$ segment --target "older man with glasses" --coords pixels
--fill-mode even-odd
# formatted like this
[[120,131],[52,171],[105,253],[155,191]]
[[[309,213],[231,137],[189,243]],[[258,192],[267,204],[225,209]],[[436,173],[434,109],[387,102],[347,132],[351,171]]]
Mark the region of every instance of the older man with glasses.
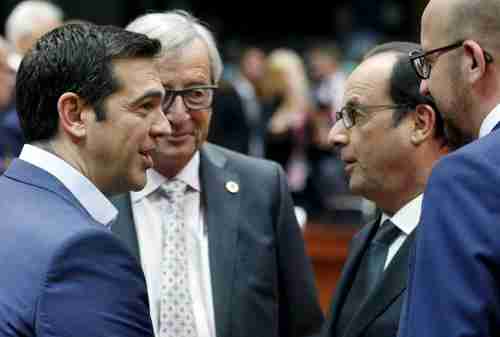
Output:
[[126,241],[142,264],[148,288],[152,320],[157,336],[240,337],[294,337],[315,335],[319,332],[323,319],[317,300],[311,265],[305,252],[303,239],[295,216],[286,178],[281,168],[275,163],[242,155],[205,142],[212,113],[213,94],[221,77],[222,65],[212,34],[197,19],[182,10],[163,13],[148,14],[138,18],[128,26],[130,30],[158,38],[162,44],[163,55],[158,61],[159,74],[166,93],[163,109],[172,127],[172,134],[162,138],[159,149],[154,155],[155,169],[148,172],[148,184],[143,191],[126,195],[116,202],[121,211],[113,230]]
[[412,43],[396,42],[381,45],[370,51],[363,61],[348,78],[344,97],[345,105],[337,114],[337,121],[330,132],[330,142],[336,146],[345,165],[351,191],[374,202],[380,211],[376,219],[366,225],[355,237],[332,302],[330,315],[322,336],[351,337],[396,337],[406,286],[409,254],[415,238],[415,232],[419,219],[423,191],[432,167],[437,160],[449,150],[443,133],[442,121],[434,108],[433,100],[419,94],[419,80],[413,71],[408,58],[409,51],[419,46]]
[[411,263],[407,304],[403,312],[400,336],[424,336],[428,337],[447,336],[498,336],[500,324],[500,191],[500,158],[498,151],[500,143],[500,74],[498,60],[500,49],[500,2],[496,0],[430,0],[422,16],[421,41],[424,52],[411,53],[412,62],[416,72],[422,79],[421,94],[433,96],[444,120],[445,132],[459,144],[464,146],[439,162],[434,168],[425,194],[422,217],[414,256]]

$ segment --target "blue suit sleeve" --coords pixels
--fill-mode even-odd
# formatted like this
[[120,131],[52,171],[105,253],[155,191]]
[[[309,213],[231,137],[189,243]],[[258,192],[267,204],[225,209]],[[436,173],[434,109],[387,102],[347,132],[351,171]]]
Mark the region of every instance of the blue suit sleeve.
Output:
[[302,337],[319,335],[324,318],[318,303],[317,292],[314,280],[314,275],[310,261],[305,251],[304,241],[294,211],[292,199],[288,189],[284,172],[279,167],[278,171],[279,183],[279,209],[277,219],[278,253],[279,283],[279,323],[280,331],[279,336]]
[[500,321],[500,241],[498,237],[500,222],[500,193],[497,166],[489,165],[487,159],[460,153],[445,157],[434,169],[424,195],[423,212],[417,235],[415,254],[410,266],[409,292],[400,328],[400,337],[419,336],[433,337],[444,336],[468,337],[491,336],[496,335]]
[[148,304],[146,286],[143,274],[137,262],[120,242],[109,233],[102,230],[91,229],[69,239],[54,257],[46,279],[44,290],[37,304],[36,330],[38,336],[107,337],[136,337],[153,336]]

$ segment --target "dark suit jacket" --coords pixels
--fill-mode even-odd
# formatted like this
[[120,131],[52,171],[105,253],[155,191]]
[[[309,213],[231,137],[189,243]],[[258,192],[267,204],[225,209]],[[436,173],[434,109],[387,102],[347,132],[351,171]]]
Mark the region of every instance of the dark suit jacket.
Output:
[[[396,337],[402,305],[406,288],[409,253],[414,241],[415,230],[404,242],[385,271],[381,282],[364,303],[359,303],[359,308],[353,320],[347,328],[344,336],[336,337]],[[345,264],[332,301],[329,318],[323,330],[323,337],[335,336],[337,321],[340,317],[341,311],[355,278],[362,257],[376,233],[380,218],[379,218],[364,226],[362,230],[353,238],[349,254]]]
[[[264,160],[252,158],[207,143],[202,147],[200,161],[202,197],[205,204],[210,260],[210,264],[217,337],[265,337],[278,336],[287,337],[312,335],[319,332],[323,319],[317,300],[312,269],[305,252],[303,239],[295,217],[284,173],[278,165]],[[130,200],[127,195],[116,202],[123,211],[113,228],[130,246],[137,253],[137,240],[130,209]],[[239,186],[239,193],[229,193],[224,186],[229,181],[235,181]]]
[[424,195],[422,216],[415,248],[414,258],[410,264],[410,274],[407,305],[402,319],[400,336],[424,336],[428,337],[445,336],[500,336],[500,135],[500,129],[442,158],[434,167]]
[[79,336],[126,337],[153,336],[149,314],[145,281],[139,266],[123,244],[101,224],[94,221],[72,194],[54,176],[24,161],[16,159],[0,179],[0,204],[2,243],[0,247],[0,262],[2,270],[0,274],[0,336]]

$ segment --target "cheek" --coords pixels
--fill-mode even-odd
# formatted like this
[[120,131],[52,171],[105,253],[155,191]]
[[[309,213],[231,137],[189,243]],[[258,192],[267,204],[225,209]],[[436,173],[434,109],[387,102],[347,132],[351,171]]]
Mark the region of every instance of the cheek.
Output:
[[192,114],[192,118],[195,125],[196,125],[196,129],[197,129],[204,135],[208,132],[209,124],[210,124],[211,112],[209,111],[201,111]]

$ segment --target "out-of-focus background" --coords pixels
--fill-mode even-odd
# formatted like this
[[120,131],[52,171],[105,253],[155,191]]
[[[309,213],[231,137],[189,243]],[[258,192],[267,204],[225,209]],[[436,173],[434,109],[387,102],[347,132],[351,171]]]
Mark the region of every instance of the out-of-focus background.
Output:
[[419,26],[420,16],[427,0],[377,0],[273,2],[241,1],[228,2],[176,0],[53,0],[60,13],[41,11],[35,15],[24,14],[6,23],[19,0],[0,0],[0,34],[7,39],[0,38],[0,173],[6,168],[13,157],[18,155],[23,143],[15,110],[14,91],[15,71],[23,52],[33,42],[26,38],[15,41],[16,37],[37,36],[46,30],[64,22],[81,20],[99,24],[111,24],[123,27],[133,19],[147,12],[181,9],[187,10],[205,22],[215,34],[224,59],[225,70],[216,98],[209,140],[230,148],[253,156],[269,158],[280,163],[286,171],[296,207],[296,213],[302,224],[308,252],[313,261],[322,307],[326,308],[345,259],[349,243],[353,235],[376,211],[370,202],[349,193],[342,163],[325,141],[336,111],[341,108],[344,81],[365,52],[376,44],[394,40],[419,41]]

